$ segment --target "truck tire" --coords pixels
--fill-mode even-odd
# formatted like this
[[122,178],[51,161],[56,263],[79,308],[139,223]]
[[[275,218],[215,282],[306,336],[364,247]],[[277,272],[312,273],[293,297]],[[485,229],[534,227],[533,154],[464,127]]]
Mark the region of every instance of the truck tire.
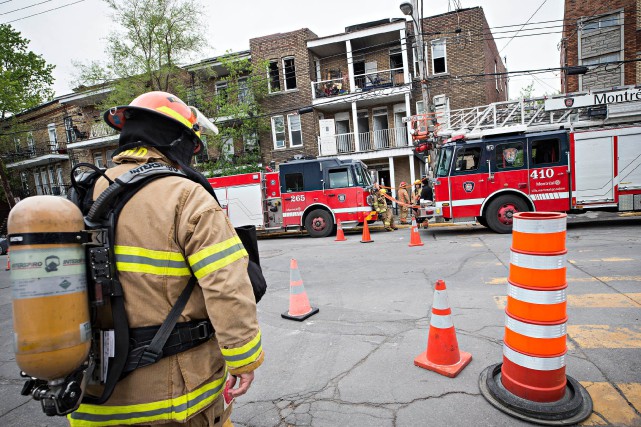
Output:
[[488,228],[488,225],[485,217],[481,216],[477,216],[479,217],[476,217],[477,222],[484,227]]
[[326,237],[330,235],[334,229],[334,223],[331,214],[325,210],[319,209],[315,209],[306,216],[305,223],[305,228],[311,237]]
[[504,234],[512,232],[512,218],[514,213],[528,211],[528,207],[525,201],[517,196],[511,195],[503,195],[498,197],[489,204],[484,216],[486,222],[489,228],[497,233]]

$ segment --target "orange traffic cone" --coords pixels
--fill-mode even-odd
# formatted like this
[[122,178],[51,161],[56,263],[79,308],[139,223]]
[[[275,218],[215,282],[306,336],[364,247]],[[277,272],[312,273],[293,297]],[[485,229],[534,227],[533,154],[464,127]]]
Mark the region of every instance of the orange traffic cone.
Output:
[[311,307],[304,286],[298,267],[296,259],[292,259],[290,265],[290,296],[289,311],[281,314],[281,317],[292,320],[302,321],[319,312],[319,309]]
[[341,223],[341,222],[339,219],[337,222],[337,232],[335,241],[346,241],[347,239],[345,238]]
[[456,377],[461,370],[471,361],[472,357],[470,353],[459,351],[458,344],[454,327],[450,317],[451,313],[447,297],[445,282],[439,279],[436,283],[430,323],[430,328],[426,352],[421,354],[415,358],[414,363],[415,365],[438,373],[452,378]]
[[415,218],[412,219],[411,228],[411,235],[410,242],[408,246],[410,247],[415,246],[423,246],[424,244],[421,240],[418,230]]
[[361,243],[369,243],[374,241],[370,238],[370,233],[369,231],[367,219],[365,219],[363,225],[363,231],[362,236]]
[[7,250],[7,262],[6,269],[4,270],[9,271],[10,269],[10,252],[9,254],[10,250],[8,248]]

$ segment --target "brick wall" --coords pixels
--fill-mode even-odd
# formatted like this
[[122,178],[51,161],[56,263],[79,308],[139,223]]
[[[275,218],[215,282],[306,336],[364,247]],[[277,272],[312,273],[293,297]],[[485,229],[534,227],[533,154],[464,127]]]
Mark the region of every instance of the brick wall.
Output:
[[[624,46],[624,60],[636,60],[640,44],[638,40],[641,36],[638,30],[638,1],[630,0],[610,0],[606,2],[593,0],[565,0],[564,17],[563,42],[561,58],[564,62],[560,66],[575,66],[579,64],[578,57],[578,37],[580,33],[577,24],[580,19],[596,17],[623,10]],[[610,66],[608,72],[602,67],[596,72],[591,72],[581,77],[584,84],[583,90],[624,85],[634,85],[641,81],[637,76],[639,68],[637,62],[625,63],[619,68]],[[610,53],[620,45],[621,37],[620,30],[606,28],[584,33],[582,40],[582,54],[592,55]],[[562,91],[573,92],[581,90],[579,86],[579,76],[562,76]],[[623,71],[623,81],[621,81],[621,67]]]
[[[291,147],[287,118],[287,114],[296,113],[299,108],[311,105],[311,81],[315,79],[315,69],[307,50],[306,42],[317,37],[309,28],[300,30],[250,39],[250,46],[252,61],[273,60],[278,60],[279,76],[281,84],[281,91],[269,94],[262,104],[263,110],[270,113],[270,117],[283,114],[285,123],[285,139],[286,147],[281,149],[275,149],[271,131],[262,132],[259,136],[262,159],[265,165],[272,161],[280,163],[296,155],[303,155],[316,156],[318,152],[317,138],[318,128],[317,121],[313,114],[301,114],[300,118],[303,143],[302,147]],[[284,91],[284,74],[282,58],[294,56],[296,79],[296,89]]]
[[[505,71],[505,67],[498,53],[495,42],[489,35],[490,31],[482,7],[474,7],[431,17],[424,18],[422,30],[426,35],[426,41],[428,48],[429,91],[432,97],[442,94],[449,96],[451,110],[487,104],[493,102],[507,100],[507,93],[505,89],[505,80],[501,79],[500,91],[496,90],[494,77],[490,76],[474,77],[468,77],[457,79],[451,77],[463,75],[494,73],[495,60],[499,72]],[[446,38],[447,74],[433,75],[433,62],[431,47],[431,41]],[[415,85],[412,95],[415,100],[421,100],[421,93],[419,85]],[[413,34],[412,25],[408,21],[407,30],[408,34]],[[460,32],[454,33],[459,28]]]

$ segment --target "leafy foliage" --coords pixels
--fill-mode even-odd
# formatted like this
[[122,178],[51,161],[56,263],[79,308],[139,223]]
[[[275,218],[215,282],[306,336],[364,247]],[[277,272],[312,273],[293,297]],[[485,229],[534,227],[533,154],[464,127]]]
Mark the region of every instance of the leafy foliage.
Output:
[[20,32],[14,30],[10,25],[0,24],[0,120],[4,119],[9,115],[15,114],[38,105],[45,100],[50,100],[53,96],[52,84],[54,80],[52,74],[54,66],[47,63],[40,55],[28,50],[29,41],[21,36]]
[[182,98],[187,98],[186,72],[179,67],[182,62],[190,60],[192,56],[200,52],[205,45],[201,8],[196,0],[129,0],[125,2],[118,0],[104,0],[112,11],[112,18],[117,27],[108,35],[105,49],[108,59],[106,65],[95,61],[88,64],[74,63],[80,71],[76,84],[83,86],[108,85],[112,89],[105,100],[98,106],[104,109],[117,105],[128,104],[132,99],[144,92],[155,90],[171,92]]
[[[260,101],[268,94],[267,83],[264,74],[267,64],[260,62],[254,63],[246,56],[235,53],[228,52],[218,59],[225,72],[225,76],[218,76],[211,69],[198,71],[195,76],[198,81],[190,95],[191,101],[209,117],[217,123],[220,132],[218,136],[208,138],[207,142],[214,159],[200,168],[214,176],[252,172],[260,170],[260,157],[258,137],[263,130],[268,129],[268,121],[260,116]],[[242,150],[234,149],[234,144],[238,146],[242,141]],[[216,88],[211,87],[214,79],[217,83]]]

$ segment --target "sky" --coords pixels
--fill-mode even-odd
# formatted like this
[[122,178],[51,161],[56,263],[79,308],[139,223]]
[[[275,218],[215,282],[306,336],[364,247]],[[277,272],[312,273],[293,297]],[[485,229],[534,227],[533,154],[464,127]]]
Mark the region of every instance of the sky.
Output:
[[[194,62],[222,54],[229,50],[235,51],[248,50],[250,38],[307,28],[322,37],[344,32],[346,26],[382,19],[404,17],[399,8],[400,0],[324,0],[320,2],[305,0],[246,0],[242,3],[235,1],[200,0],[203,5],[202,15],[209,46],[205,46],[202,54]],[[71,93],[75,74],[72,61],[87,63],[94,60],[105,60],[104,45],[107,34],[117,28],[103,0],[0,0],[0,24],[8,23],[31,41],[29,48],[56,66],[54,90],[58,96]],[[509,71],[555,68],[559,67],[560,53],[557,47],[561,37],[559,20],[563,19],[563,0],[535,0],[531,1],[497,0],[425,0],[423,10],[424,17],[449,12],[457,2],[464,8],[481,6]],[[520,89],[534,82],[534,96],[553,93],[560,88],[559,71],[552,73],[510,77],[509,97],[518,97]],[[516,37],[511,38],[525,22],[530,22]],[[523,35],[549,33],[530,36]]]

